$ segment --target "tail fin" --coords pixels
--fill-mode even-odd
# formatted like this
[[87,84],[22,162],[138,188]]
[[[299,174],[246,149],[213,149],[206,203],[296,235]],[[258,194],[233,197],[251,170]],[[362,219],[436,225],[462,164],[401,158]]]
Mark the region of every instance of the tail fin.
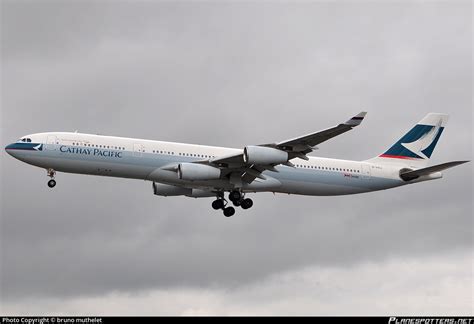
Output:
[[445,114],[433,113],[429,113],[407,133],[384,153],[373,159],[368,161],[373,163],[375,159],[378,163],[385,162],[397,164],[412,165],[418,167],[426,166],[443,131],[449,116]]

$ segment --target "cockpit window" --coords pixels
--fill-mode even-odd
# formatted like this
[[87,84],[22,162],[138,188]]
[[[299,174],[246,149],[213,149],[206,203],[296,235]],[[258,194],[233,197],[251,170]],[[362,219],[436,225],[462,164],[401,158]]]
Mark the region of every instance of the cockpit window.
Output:
[[17,142],[31,142],[33,141],[29,138],[22,138]]

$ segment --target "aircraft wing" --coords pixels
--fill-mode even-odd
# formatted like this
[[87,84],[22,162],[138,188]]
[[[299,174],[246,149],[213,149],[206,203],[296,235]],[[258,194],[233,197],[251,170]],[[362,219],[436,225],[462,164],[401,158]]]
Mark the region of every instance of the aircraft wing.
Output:
[[365,112],[361,112],[347,121],[336,126],[317,132],[309,134],[295,138],[283,141],[276,144],[270,144],[271,146],[288,151],[295,152],[300,152],[304,154],[310,153],[317,145],[346,132],[361,124],[363,120],[367,113]]
[[205,161],[205,162],[209,162],[211,164],[215,164],[220,165],[218,164],[230,165],[234,165],[238,166],[242,165],[244,161],[243,158],[243,151],[242,149],[242,153],[233,154],[225,156],[216,157]]
[[317,132],[276,143],[252,146],[252,148],[271,149],[277,153],[286,154],[287,158],[273,162],[252,162],[246,161],[246,151],[250,146],[246,147],[242,152],[226,156],[222,156],[196,162],[215,166],[224,170],[223,174],[230,177],[232,174],[235,179],[236,174],[245,182],[250,183],[258,177],[264,179],[261,173],[266,170],[270,170],[276,172],[275,166],[281,164],[289,166],[293,166],[290,160],[296,158],[300,158],[308,160],[307,154],[313,151],[317,145],[346,132],[361,124],[362,121],[366,115],[366,112],[361,112],[347,121],[336,126]]

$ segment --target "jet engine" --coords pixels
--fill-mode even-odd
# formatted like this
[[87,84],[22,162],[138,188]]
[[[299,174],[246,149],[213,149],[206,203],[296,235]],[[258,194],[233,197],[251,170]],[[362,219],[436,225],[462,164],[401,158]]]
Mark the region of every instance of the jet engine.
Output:
[[284,151],[272,148],[260,146],[246,146],[244,150],[243,158],[245,163],[250,164],[270,165],[284,163],[288,161],[288,153]]
[[153,182],[153,190],[155,195],[162,196],[184,196],[196,198],[207,197],[215,197],[216,195],[214,192],[201,189],[194,189],[181,187],[177,186],[158,183]]
[[221,174],[221,170],[218,168],[202,164],[190,163],[182,163],[178,165],[178,175],[179,179],[192,181],[199,180],[215,180],[220,178]]
[[155,195],[164,196],[176,196],[189,195],[192,193],[192,189],[188,188],[186,188],[170,185],[158,183],[153,182],[153,191]]

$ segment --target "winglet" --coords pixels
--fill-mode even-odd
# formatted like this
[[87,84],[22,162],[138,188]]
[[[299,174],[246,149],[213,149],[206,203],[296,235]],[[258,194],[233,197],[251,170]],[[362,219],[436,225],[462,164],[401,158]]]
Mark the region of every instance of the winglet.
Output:
[[367,113],[368,112],[360,112],[360,113],[353,117],[349,120],[344,123],[346,125],[353,127],[360,125],[362,122]]

